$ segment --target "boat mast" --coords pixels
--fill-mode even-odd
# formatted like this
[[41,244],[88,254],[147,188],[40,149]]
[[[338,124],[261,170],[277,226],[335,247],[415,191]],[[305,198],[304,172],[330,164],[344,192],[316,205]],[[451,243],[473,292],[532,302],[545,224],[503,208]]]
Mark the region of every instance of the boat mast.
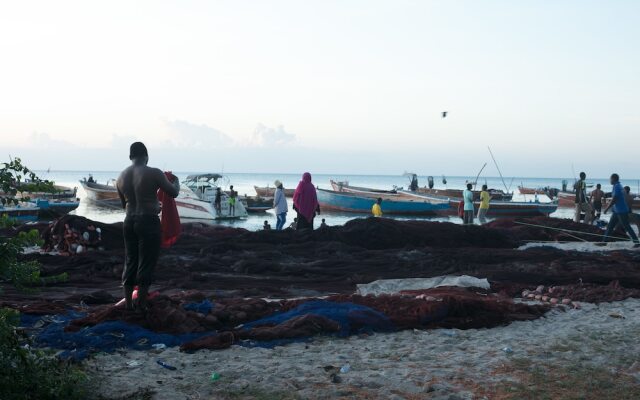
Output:
[[488,145],[488,149],[495,165],[498,171],[505,189],[509,192],[509,189],[508,189],[503,177],[503,176],[499,167],[491,150],[489,146]]
[[474,191],[476,188],[477,182],[479,178],[480,175],[484,169],[486,167],[487,163],[484,163],[483,167],[481,168],[476,177],[474,183]]

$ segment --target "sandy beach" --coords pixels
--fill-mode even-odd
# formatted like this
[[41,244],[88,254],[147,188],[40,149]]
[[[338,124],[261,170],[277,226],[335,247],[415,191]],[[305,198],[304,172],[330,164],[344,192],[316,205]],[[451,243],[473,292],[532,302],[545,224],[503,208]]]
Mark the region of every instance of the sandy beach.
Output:
[[[602,398],[633,399],[640,394],[640,304],[638,298],[625,301],[599,304],[584,304],[580,310],[556,308],[538,320],[514,323],[492,329],[407,331],[341,339],[318,337],[308,342],[267,349],[236,346],[220,351],[201,350],[193,354],[182,353],[175,349],[168,349],[159,353],[123,350],[111,355],[100,355],[87,362],[87,369],[97,385],[95,393],[109,399],[127,398],[178,399],[332,399],[336,398],[401,399]],[[175,372],[165,369],[155,363],[159,358],[176,368]],[[331,375],[348,363],[350,370],[332,379]],[[221,375],[218,381],[210,381],[213,371]]]
[[[241,229],[186,225],[180,241],[160,257],[152,290],[160,292],[145,315],[113,306],[122,297],[117,281],[123,265],[121,233],[117,225],[102,225],[105,249],[71,256],[32,250],[22,258],[41,262],[44,277],[67,272],[67,280],[50,282],[37,293],[22,293],[5,285],[2,304],[29,316],[24,326],[37,346],[50,347],[61,356],[76,359],[89,378],[91,397],[101,399],[606,399],[633,399],[640,396],[640,341],[640,277],[638,254],[627,241],[602,248],[586,242],[597,228],[551,218],[524,219],[528,226],[506,220],[480,226],[368,218],[351,221],[344,226],[301,232],[251,232]],[[243,325],[290,310],[293,315],[263,327],[243,329]],[[355,291],[373,282],[372,291],[392,289],[393,294],[358,296]],[[445,284],[471,287],[420,288],[420,282],[440,282],[444,276],[454,277]],[[329,309],[302,309],[319,297]],[[80,226],[98,223],[71,216],[66,221]],[[269,348],[269,340],[287,339],[288,344]],[[166,349],[153,349],[153,344],[164,344],[160,338],[170,340]],[[41,226],[44,239],[54,227]],[[522,293],[533,290],[540,302]],[[346,313],[339,312],[340,305],[349,307]]]

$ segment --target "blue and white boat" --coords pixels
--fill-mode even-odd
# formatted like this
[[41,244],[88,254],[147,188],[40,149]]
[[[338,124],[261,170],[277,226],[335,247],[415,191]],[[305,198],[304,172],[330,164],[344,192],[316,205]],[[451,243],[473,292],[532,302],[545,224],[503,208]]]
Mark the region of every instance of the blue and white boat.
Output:
[[[381,205],[383,214],[394,215],[416,215],[431,216],[446,213],[449,207],[449,202],[444,200],[439,202],[430,201],[425,199],[415,198],[408,198],[402,197],[394,198],[382,195],[383,200]],[[322,189],[317,189],[317,193],[318,201],[322,210],[326,210],[357,213],[370,214],[372,207],[376,201],[376,197],[344,192],[340,192]]]
[[0,204],[0,216],[5,216],[13,220],[20,222],[26,222],[37,221],[40,210],[40,208],[36,206],[32,203],[20,203],[14,206],[7,206]]
[[40,209],[39,218],[42,219],[57,218],[70,212],[78,208],[80,201],[77,199],[44,199],[40,198],[30,202]]

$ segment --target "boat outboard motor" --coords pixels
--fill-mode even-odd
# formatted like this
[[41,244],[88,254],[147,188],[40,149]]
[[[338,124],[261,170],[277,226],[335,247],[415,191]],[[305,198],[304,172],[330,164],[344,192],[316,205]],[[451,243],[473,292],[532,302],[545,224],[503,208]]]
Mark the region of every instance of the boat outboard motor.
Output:
[[434,180],[433,176],[428,176],[428,185],[429,189],[433,189],[434,185]]
[[565,192],[567,191],[567,187],[568,183],[567,180],[562,180],[562,191]]
[[445,176],[444,177],[443,175],[442,180],[443,185],[447,185],[447,180]]

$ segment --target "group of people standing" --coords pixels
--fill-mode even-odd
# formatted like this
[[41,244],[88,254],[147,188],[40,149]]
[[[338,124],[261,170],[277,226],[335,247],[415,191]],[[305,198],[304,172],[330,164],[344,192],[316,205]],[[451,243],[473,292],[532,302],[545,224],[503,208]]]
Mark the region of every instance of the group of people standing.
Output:
[[[629,186],[622,187],[619,175],[615,173],[610,176],[610,182],[612,186],[611,199],[603,213],[606,214],[611,210],[613,211],[603,238],[603,242],[607,242],[615,230],[619,226],[628,234],[635,244],[635,246],[640,246],[640,242],[636,234],[632,228],[630,223],[635,223],[640,231],[640,215],[633,213],[633,200]],[[586,172],[580,172],[580,180],[575,183],[575,205],[574,222],[578,223],[584,220],[584,223],[591,224],[594,220],[599,219],[602,213],[603,201],[605,194],[602,190],[600,184],[588,195],[586,189]]]
[[[460,205],[462,209],[463,224],[468,225],[474,223],[474,217],[475,213],[474,204],[473,183],[467,183],[466,188],[462,194],[462,201]],[[480,207],[479,205],[477,216],[481,224],[487,223],[486,216],[490,206],[491,195],[488,191],[487,185],[483,185],[480,194]]]
[[[295,230],[313,229],[314,220],[316,215],[320,214],[320,207],[318,202],[316,189],[312,182],[312,178],[310,172],[305,172],[294,193],[293,200],[293,208],[297,215],[295,219]],[[282,182],[277,179],[274,183],[276,188],[274,196],[274,209],[277,217],[276,230],[282,230],[286,223],[288,211],[288,206]]]
[[[237,201],[238,193],[234,190],[234,186],[232,184],[229,189],[228,196],[229,212],[229,216],[235,216],[235,206]],[[216,191],[214,198],[214,206],[216,213],[218,216],[222,215],[222,202],[223,194],[221,188],[217,186]]]

